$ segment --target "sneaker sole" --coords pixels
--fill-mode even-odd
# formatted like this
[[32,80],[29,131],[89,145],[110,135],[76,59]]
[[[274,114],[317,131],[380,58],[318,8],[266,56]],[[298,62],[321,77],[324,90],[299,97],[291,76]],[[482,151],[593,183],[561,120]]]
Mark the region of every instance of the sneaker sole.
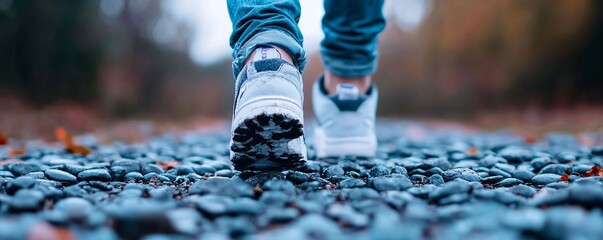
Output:
[[370,158],[374,157],[376,153],[377,143],[375,136],[357,137],[333,138],[327,138],[322,128],[317,127],[315,131],[315,146],[317,158],[344,157],[344,156],[355,157],[363,157]]
[[279,171],[292,169],[301,165],[305,162],[306,154],[306,148],[303,136],[303,121],[301,107],[297,106],[293,101],[280,97],[262,97],[242,106],[235,116],[247,116],[247,118],[234,120],[231,143],[231,160],[236,170],[266,170]]

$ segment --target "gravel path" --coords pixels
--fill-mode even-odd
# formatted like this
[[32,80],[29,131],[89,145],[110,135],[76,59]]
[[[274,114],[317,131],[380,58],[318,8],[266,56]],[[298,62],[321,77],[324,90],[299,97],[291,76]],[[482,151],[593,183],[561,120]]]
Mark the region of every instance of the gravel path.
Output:
[[[256,173],[234,171],[228,159],[228,137],[223,134],[186,134],[178,137],[167,135],[149,140],[143,144],[114,143],[109,145],[98,145],[92,136],[77,139],[79,143],[88,147],[94,152],[86,157],[69,154],[62,147],[37,141],[28,141],[28,152],[26,156],[9,157],[9,148],[0,146],[0,239],[230,239],[456,239],[603,239],[603,181],[592,166],[603,165],[603,147],[589,147],[578,144],[577,137],[553,132],[541,141],[526,144],[524,139],[507,132],[465,132],[448,129],[436,129],[415,124],[390,122],[381,124],[379,157],[375,159],[333,159],[326,161],[312,161],[293,171]],[[314,159],[310,141],[309,158]]]

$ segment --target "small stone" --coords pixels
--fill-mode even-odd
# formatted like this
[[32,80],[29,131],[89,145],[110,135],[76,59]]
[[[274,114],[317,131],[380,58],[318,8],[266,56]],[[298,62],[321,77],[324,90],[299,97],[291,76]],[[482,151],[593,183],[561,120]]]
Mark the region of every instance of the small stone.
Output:
[[555,182],[547,184],[546,183],[545,187],[555,189],[565,189],[569,187],[569,184],[566,182]]
[[343,168],[337,165],[333,165],[333,166],[328,167],[324,172],[323,174],[326,179],[336,176],[343,176],[344,174],[345,173]]
[[568,163],[572,162],[576,160],[576,156],[574,153],[568,152],[562,152],[558,154],[557,154],[556,158],[559,163]]
[[14,174],[9,171],[0,171],[0,177],[5,178],[14,178],[15,176]]
[[151,173],[161,174],[164,173],[163,169],[159,166],[155,164],[146,164],[143,168],[141,173],[145,175]]
[[483,178],[482,181],[483,183],[488,184],[493,184],[498,182],[504,179],[504,177],[499,175],[494,175],[496,176],[491,176]]
[[435,185],[427,184],[428,185],[423,185],[415,187],[410,187],[412,188],[407,189],[407,192],[413,195],[418,197],[423,198],[428,197],[426,196],[437,188]]
[[393,166],[390,171],[391,174],[399,174],[403,175],[408,176],[408,172],[407,171],[404,167],[400,166]]
[[431,176],[432,175],[437,174],[435,175],[439,175],[443,174],[443,170],[442,170],[438,167],[434,167],[430,169],[427,172],[427,174]]
[[433,200],[437,200],[454,194],[465,193],[469,192],[471,188],[467,182],[459,181],[452,181],[444,184],[438,188],[437,187],[434,191],[430,192],[428,198],[433,201]]
[[422,162],[421,166],[419,167],[426,170],[435,167],[437,167],[443,170],[444,171],[446,171],[452,168],[452,164],[444,158],[431,158]]
[[288,180],[295,184],[301,184],[309,181],[310,179],[309,175],[303,172],[295,171],[289,171],[291,172],[287,173],[286,178]]
[[427,182],[428,180],[427,176],[419,174],[413,174],[415,175],[411,175],[410,179],[413,183],[417,183],[422,184]]
[[144,178],[142,174],[138,172],[130,172],[126,174],[124,178],[126,182],[127,181],[139,181],[144,179],[142,178]]
[[302,183],[300,186],[301,189],[305,191],[310,191],[319,190],[321,189],[321,185],[320,182],[316,181],[310,181],[308,182]]
[[467,169],[463,168],[461,169],[452,169],[448,170],[443,173],[443,177],[446,181],[450,181],[455,179],[460,178],[467,181],[473,181],[477,182],[481,181],[481,177],[474,171],[470,169]]
[[61,170],[55,169],[48,169],[43,173],[45,174],[47,178],[58,181],[62,182],[73,183],[77,182],[77,177],[67,172]]
[[534,159],[529,163],[536,169],[534,170],[539,170],[543,168],[547,165],[553,163],[553,161],[548,157],[539,157]]
[[363,181],[363,180],[352,178],[348,179],[346,179],[338,183],[337,186],[340,188],[355,188],[362,187],[366,186],[366,182]]
[[247,198],[236,198],[238,199],[234,199],[233,203],[229,206],[228,211],[229,214],[236,215],[260,215],[263,211],[265,207],[263,204],[253,199]]
[[390,173],[389,169],[387,169],[387,167],[381,165],[377,165],[370,169],[369,174],[372,177],[380,177],[389,175]]
[[590,186],[584,185],[574,185],[568,188],[569,203],[583,206],[587,208],[594,208],[603,206],[603,188],[599,187]]
[[46,179],[46,177],[44,173],[45,172],[31,172],[23,176],[29,176],[33,178],[38,180],[42,179]]
[[438,174],[434,174],[428,178],[429,183],[433,184],[437,186],[439,186],[445,183],[445,182],[442,176]]
[[44,194],[39,191],[30,189],[21,189],[13,196],[10,202],[10,212],[34,212],[42,209],[43,205],[44,198]]
[[128,159],[120,159],[112,162],[111,165],[112,167],[117,166],[121,167],[125,169],[126,173],[135,172],[140,172],[141,170],[140,162]]
[[520,180],[515,178],[508,178],[501,181],[496,184],[497,187],[508,187],[515,186],[515,185],[523,183],[524,182]]
[[112,186],[106,183],[99,181],[90,181],[89,183],[91,187],[93,187],[103,191],[108,191],[112,189]]
[[427,174],[427,171],[423,169],[415,169],[413,170],[407,174],[411,176],[416,175],[423,175],[423,176]]
[[180,165],[176,167],[176,175],[186,175],[190,173],[194,173],[192,166]]
[[279,191],[267,191],[261,194],[259,201],[267,206],[276,207],[283,207],[294,200],[295,197]]
[[76,176],[82,171],[90,169],[91,168],[75,164],[65,164],[64,163],[62,171],[63,170],[75,176]]
[[330,206],[326,212],[327,215],[343,222],[350,225],[351,227],[358,228],[364,227],[368,225],[370,221],[369,217],[366,215],[358,212],[353,208],[349,205],[334,204]]
[[508,212],[503,216],[502,221],[503,225],[509,228],[527,232],[541,232],[545,226],[546,222],[546,217],[541,211],[534,209],[522,209]]
[[518,169],[518,170],[514,172],[513,176],[516,178],[525,182],[530,182],[535,175],[533,172],[526,170]]
[[108,182],[106,181],[111,181],[111,176],[107,170],[103,169],[89,169],[91,170],[86,170],[81,172],[78,174],[78,178],[85,181],[95,181],[93,180],[99,181],[103,181]]
[[243,180],[248,184],[252,186],[261,186],[266,182],[270,180],[283,179],[287,176],[283,173],[279,171],[261,171],[257,172],[249,171],[244,171],[246,172],[242,172],[233,178],[234,179]]
[[61,200],[54,205],[54,210],[67,214],[68,218],[74,221],[80,221],[85,218],[94,210],[94,206],[88,201],[81,198],[76,198],[72,197],[70,198],[66,198]]
[[207,195],[203,196],[195,196],[195,202],[200,211],[208,215],[213,217],[225,214],[228,210],[229,207],[233,204],[232,199],[214,195]]
[[112,179],[115,181],[123,181],[125,180],[125,176],[128,172],[127,171],[124,167],[119,166],[115,166],[110,168],[110,174],[112,175]]
[[229,169],[223,169],[215,172],[215,175],[221,177],[225,177],[230,178],[234,176],[237,172]]
[[285,180],[270,180],[263,184],[262,188],[267,191],[280,191],[291,195],[295,195],[296,194],[296,190],[294,185],[289,181]]
[[157,177],[158,175],[158,174],[154,172],[150,172],[148,173],[143,176],[143,180],[146,181],[151,181],[152,179]]
[[360,201],[374,199],[379,199],[380,196],[378,192],[373,189],[369,188],[353,188],[355,189],[350,189],[347,193],[347,199],[350,201]]
[[190,186],[188,190],[189,194],[211,194],[223,196],[238,197],[252,197],[254,194],[252,187],[248,184],[240,180],[233,179],[221,177],[213,177],[203,181],[198,181],[194,183]]
[[556,174],[547,173],[545,174],[539,174],[534,177],[533,177],[531,181],[535,184],[541,185],[545,185],[556,182],[559,182],[561,176]]
[[213,174],[218,170],[212,167],[207,165],[200,165],[198,166],[194,166],[193,168],[194,172],[202,176],[207,175]]
[[507,161],[506,159],[489,155],[482,159],[477,162],[479,166],[490,168],[491,167],[498,163],[506,163]]
[[377,177],[369,179],[369,185],[378,191],[387,191],[396,190],[398,191],[407,189],[411,187],[412,187],[412,183],[408,178],[404,177],[389,178],[385,177]]
[[16,163],[11,165],[10,168],[11,172],[16,176],[20,176],[25,175],[31,172],[38,172],[43,171],[42,167],[38,164],[33,162],[19,162],[21,163]]
[[504,178],[510,178],[512,176],[509,172],[508,174],[507,172],[495,167],[493,167],[489,172],[490,175],[495,176],[502,176]]
[[312,236],[320,236],[324,239],[336,239],[341,236],[342,231],[337,223],[330,219],[320,214],[308,214],[301,217],[293,223],[291,227],[295,229],[300,229],[304,233],[306,238],[312,238]]
[[293,220],[299,216],[300,214],[298,210],[293,208],[278,209],[274,208],[270,208],[267,212],[264,213],[262,217],[266,218],[266,221],[272,223],[284,223],[289,222]]
[[527,198],[534,196],[536,193],[537,192],[535,188],[525,185],[521,184],[511,187],[509,190],[513,193],[520,196]]
[[571,166],[563,164],[550,164],[541,169],[539,173],[543,174],[544,173],[550,173],[560,175],[564,175],[571,167]]
[[469,200],[470,198],[469,194],[465,193],[458,193],[439,199],[438,202],[441,205],[458,204],[463,203]]
[[501,157],[513,163],[517,163],[529,160],[533,157],[532,153],[529,151],[524,149],[513,147],[506,147],[508,148],[503,149],[498,153],[499,157]]
[[14,179],[8,181],[6,185],[6,193],[10,195],[11,195],[15,194],[18,190],[23,189],[27,189],[35,187],[36,181],[34,178],[27,176],[21,176]]

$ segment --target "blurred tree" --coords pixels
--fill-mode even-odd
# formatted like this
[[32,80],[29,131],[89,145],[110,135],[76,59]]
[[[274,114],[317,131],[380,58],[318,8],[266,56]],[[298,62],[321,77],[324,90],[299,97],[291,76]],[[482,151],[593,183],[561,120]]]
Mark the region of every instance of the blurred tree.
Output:
[[17,1],[3,0],[0,10],[0,86],[27,96],[32,102],[40,104],[64,98],[81,101],[91,101],[98,95],[96,77],[101,54],[98,47],[94,41],[95,32],[91,31],[97,18],[96,4],[92,1],[49,1],[21,0]]

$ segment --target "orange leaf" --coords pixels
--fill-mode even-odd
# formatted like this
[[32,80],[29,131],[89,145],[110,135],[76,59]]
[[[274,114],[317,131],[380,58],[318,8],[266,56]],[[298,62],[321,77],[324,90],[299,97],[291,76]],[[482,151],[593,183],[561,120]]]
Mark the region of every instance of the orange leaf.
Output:
[[15,156],[21,156],[26,154],[27,153],[26,149],[12,149],[9,154],[9,155],[14,157]]
[[73,154],[80,154],[84,156],[85,156],[93,152],[89,149],[87,147],[75,144],[73,139],[67,132],[63,127],[57,127],[55,130],[56,137],[62,142],[65,147],[65,149],[69,152]]
[[2,130],[0,128],[0,145],[8,145],[8,141],[7,137],[3,134]]
[[466,154],[469,155],[475,155],[479,154],[479,149],[477,147],[473,146],[471,147],[470,148],[466,150]]
[[92,151],[86,147],[85,146],[77,145],[73,145],[66,148],[68,152],[72,153],[73,154],[80,154],[84,156],[85,156],[91,153]]
[[573,169],[569,168],[567,170],[566,168],[565,174],[560,177],[560,181],[569,182],[569,178],[571,173],[572,175],[572,170]]
[[57,127],[55,130],[56,137],[67,147],[74,145],[72,137],[71,137],[63,127]]
[[603,178],[603,169],[601,169],[601,167],[597,165],[594,165],[592,168],[585,173],[581,175],[582,177],[599,176],[602,178]]
[[168,162],[157,162],[158,165],[164,169],[162,170],[167,170],[173,168],[179,164],[179,162],[173,159]]
[[524,143],[529,144],[533,144],[539,141],[539,138],[536,136],[531,135],[527,135],[523,137]]

